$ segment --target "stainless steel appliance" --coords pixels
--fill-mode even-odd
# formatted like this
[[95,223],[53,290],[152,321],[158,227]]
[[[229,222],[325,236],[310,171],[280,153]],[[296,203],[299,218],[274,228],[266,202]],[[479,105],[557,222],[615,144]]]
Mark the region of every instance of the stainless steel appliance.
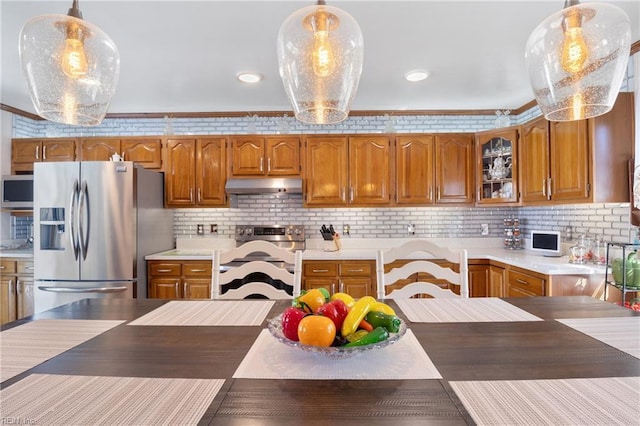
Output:
[[[303,225],[236,225],[235,230],[235,234],[236,246],[240,246],[245,243],[250,241],[259,240],[267,241],[291,251],[301,250],[305,250],[305,234]],[[262,273],[257,272],[248,275],[242,279],[234,280],[224,286],[224,290],[235,289],[249,282],[264,282],[278,288],[290,292],[290,288],[281,281],[270,277]],[[293,265],[287,264],[278,259],[274,259],[270,257],[265,253],[250,253],[247,257],[235,260],[227,264],[221,265],[221,272],[240,266],[244,262],[260,260],[276,264],[279,267],[286,268],[289,272],[293,272]]]
[[35,278],[34,301],[35,313],[80,299],[91,297],[146,297],[146,270],[145,255],[173,247],[172,211],[163,208],[163,174],[135,166],[132,162],[75,162],[35,163],[34,168],[34,256]]
[[33,175],[9,175],[5,176],[2,176],[2,184],[0,188],[1,196],[1,207],[4,209],[25,210],[29,210],[33,209],[33,199],[34,195],[33,186]]

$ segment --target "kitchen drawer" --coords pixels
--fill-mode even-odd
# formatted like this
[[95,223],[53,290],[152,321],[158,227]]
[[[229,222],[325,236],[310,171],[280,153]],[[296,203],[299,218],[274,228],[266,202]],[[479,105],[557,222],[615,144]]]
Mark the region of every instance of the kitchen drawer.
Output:
[[340,275],[341,277],[354,276],[371,276],[375,265],[371,262],[344,262],[339,265]]
[[338,274],[338,266],[336,262],[304,262],[303,267],[303,275],[306,277],[336,277]]
[[17,273],[22,274],[34,274],[34,268],[33,261],[17,261]]
[[517,290],[522,290],[526,293],[530,293],[537,296],[544,296],[546,280],[541,278],[524,273],[518,270],[510,269],[507,274],[508,280],[508,285],[515,288]]
[[0,273],[4,274],[15,273],[16,273],[16,261],[3,260],[1,261],[0,262]]
[[183,270],[182,272],[185,277],[207,277],[211,278],[212,274],[212,262],[201,262],[197,263],[185,262],[183,264]]
[[151,262],[149,265],[149,275],[154,276],[181,276],[181,263],[159,263]]

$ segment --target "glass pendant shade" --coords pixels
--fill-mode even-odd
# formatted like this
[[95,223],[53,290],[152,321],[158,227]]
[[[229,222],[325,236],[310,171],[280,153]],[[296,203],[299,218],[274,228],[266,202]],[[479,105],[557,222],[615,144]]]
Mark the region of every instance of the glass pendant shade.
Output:
[[630,53],[631,33],[630,20],[624,11],[618,7],[602,3],[578,4],[565,8],[546,19],[533,31],[527,42],[525,56],[531,85],[536,99],[546,119],[553,121],[570,121],[594,117],[607,113],[613,106],[618,94],[625,74]]
[[347,118],[358,87],[363,61],[363,38],[359,25],[351,16],[338,8],[319,4],[300,9],[288,17],[280,28],[277,41],[277,46],[279,70],[285,90],[292,105],[295,117],[302,122],[314,124],[331,124],[341,122]]
[[28,85],[31,99],[38,115],[48,120],[71,125],[92,126],[100,124],[105,116],[118,81],[120,62],[118,49],[112,40],[96,26],[81,19],[67,15],[42,15],[29,20],[21,30],[19,41],[19,51],[22,69]]

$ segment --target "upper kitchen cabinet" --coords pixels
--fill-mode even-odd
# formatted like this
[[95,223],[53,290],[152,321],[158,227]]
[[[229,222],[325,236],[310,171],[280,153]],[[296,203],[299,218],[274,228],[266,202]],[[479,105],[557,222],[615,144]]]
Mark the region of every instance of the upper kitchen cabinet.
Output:
[[435,162],[436,204],[454,204],[458,203],[469,204],[474,201],[473,188],[473,136],[466,134],[437,134],[435,138]]
[[473,201],[472,187],[473,169],[473,141],[469,135],[453,134],[434,135],[430,134],[414,134],[410,135],[397,135],[396,140],[395,158],[396,162],[396,203],[400,205],[421,205],[438,204],[469,203]]
[[306,140],[304,176],[306,189],[305,206],[365,206],[386,205],[390,204],[390,142],[387,136],[376,135],[366,136],[328,136],[309,136]]
[[166,207],[220,207],[227,205],[227,198],[225,193],[226,171],[226,141],[225,137],[179,138],[169,138],[166,143],[165,196]]
[[13,139],[11,151],[12,159],[11,166],[12,174],[19,173],[33,173],[33,163],[38,162],[75,161],[76,143],[76,139],[72,138],[50,138],[48,139]]
[[633,156],[634,146],[634,129],[633,124],[634,110],[632,93],[620,93],[612,111],[604,115],[586,120],[563,122],[548,122],[543,118],[539,118],[523,125],[520,150],[522,185],[522,199],[524,204],[570,203],[589,202],[625,202],[629,200],[627,162]]
[[79,156],[82,161],[109,161],[114,154],[120,155],[124,161],[132,161],[146,168],[153,169],[160,169],[162,165],[162,138],[136,137],[121,138],[113,137],[107,137],[105,138],[85,138],[80,140],[80,154]]
[[513,204],[518,202],[518,163],[517,159],[518,131],[515,127],[507,129],[476,133],[476,143],[477,173],[476,177],[478,184],[477,203],[490,205],[497,204]]
[[271,136],[265,137],[248,135],[250,136],[237,136],[231,138],[231,166],[230,175],[235,176],[300,176],[300,138],[296,136]]

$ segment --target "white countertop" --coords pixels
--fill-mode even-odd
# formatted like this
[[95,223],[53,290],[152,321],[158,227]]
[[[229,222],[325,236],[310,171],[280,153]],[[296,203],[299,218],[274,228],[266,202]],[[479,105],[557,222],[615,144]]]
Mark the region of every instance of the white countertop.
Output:
[[[451,248],[467,248],[469,259],[488,259],[548,275],[584,275],[605,274],[605,266],[590,264],[578,265],[569,263],[566,255],[559,257],[546,257],[528,250],[507,250],[502,247],[502,238],[442,238],[444,239],[429,239],[438,244],[445,245]],[[342,249],[336,252],[333,242],[329,242],[319,239],[306,239],[306,249],[303,253],[303,260],[376,260],[376,250],[390,248],[401,243],[407,239],[369,239],[341,238]],[[145,260],[211,260],[214,249],[235,247],[234,239],[214,238],[177,239],[176,249],[169,250],[146,256]]]
[[23,249],[0,249],[0,258],[18,258],[33,259],[33,248],[25,248]]

